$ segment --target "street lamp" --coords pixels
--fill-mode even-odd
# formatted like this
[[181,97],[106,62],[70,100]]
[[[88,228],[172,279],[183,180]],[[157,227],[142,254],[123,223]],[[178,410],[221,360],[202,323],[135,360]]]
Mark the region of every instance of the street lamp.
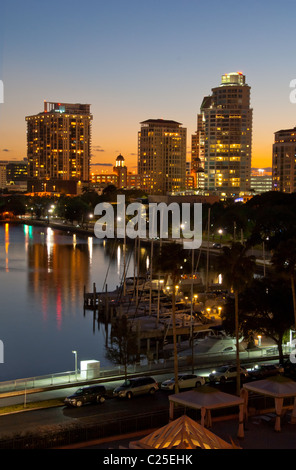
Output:
[[158,286],[158,298],[157,315],[157,326],[159,321],[160,307],[160,291],[162,287],[161,287],[164,282],[164,280],[159,279]]
[[73,355],[74,353],[75,359],[75,375],[77,381],[77,351],[72,351]]
[[221,229],[219,229],[218,232],[220,235],[220,244],[222,242],[222,238],[223,230]]

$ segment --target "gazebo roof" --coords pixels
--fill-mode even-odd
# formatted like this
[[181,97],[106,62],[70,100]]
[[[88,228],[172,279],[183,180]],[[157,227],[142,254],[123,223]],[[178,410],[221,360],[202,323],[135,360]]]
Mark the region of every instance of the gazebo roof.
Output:
[[185,392],[180,393],[169,396],[169,400],[173,402],[177,403],[193,408],[202,409],[200,408],[213,409],[234,406],[243,404],[244,403],[243,399],[234,395],[228,394],[220,391],[213,387],[205,385],[196,389]]
[[243,388],[250,391],[269,396],[280,398],[291,397],[296,396],[296,382],[289,378],[280,375],[276,375],[263,380],[260,380],[253,383],[247,383],[243,385]]
[[228,443],[205,428],[184,414],[183,416],[171,422],[167,425],[153,432],[144,438],[138,441],[134,441],[130,443],[129,447],[133,449],[216,449],[235,449],[239,448],[232,444]]

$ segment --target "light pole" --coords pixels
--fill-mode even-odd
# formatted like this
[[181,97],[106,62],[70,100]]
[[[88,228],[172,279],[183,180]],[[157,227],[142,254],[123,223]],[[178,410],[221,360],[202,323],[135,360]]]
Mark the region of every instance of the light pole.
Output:
[[72,352],[75,356],[75,375],[77,381],[77,351],[72,351]]
[[91,220],[92,222],[93,216],[93,215],[91,212],[88,216],[87,225],[87,230],[90,222]]
[[220,245],[222,242],[222,238],[223,230],[221,229],[219,229],[218,232],[220,235]]

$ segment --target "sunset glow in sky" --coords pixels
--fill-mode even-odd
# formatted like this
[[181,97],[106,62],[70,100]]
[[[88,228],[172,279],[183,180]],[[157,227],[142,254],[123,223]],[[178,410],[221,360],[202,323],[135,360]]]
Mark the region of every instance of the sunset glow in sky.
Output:
[[196,119],[203,97],[211,93],[211,89],[219,84],[223,73],[242,71],[251,87],[251,105],[253,109],[253,167],[271,166],[272,145],[275,131],[296,126],[296,105],[289,101],[291,79],[296,79],[295,44],[295,27],[296,5],[295,0],[267,1],[250,0],[246,2],[207,0],[152,0],[145,2],[138,0],[70,0],[52,0],[48,2],[37,0],[12,0],[1,2],[0,27],[0,76],[5,88],[5,103],[0,105],[0,160],[23,159],[26,155],[26,129],[25,116],[43,111],[43,100],[91,104],[93,117],[93,162],[105,165],[113,164],[119,152],[125,157],[127,166],[132,170],[137,164],[137,133],[140,128],[140,122],[150,118],[172,119],[181,122],[187,129],[188,160],[190,158],[191,136],[196,130]]

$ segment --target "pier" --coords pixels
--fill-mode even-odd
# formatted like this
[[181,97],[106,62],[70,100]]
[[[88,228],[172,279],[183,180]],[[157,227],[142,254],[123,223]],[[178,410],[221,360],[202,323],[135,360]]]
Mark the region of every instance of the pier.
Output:
[[[131,328],[136,334],[139,355],[144,353],[148,359],[155,360],[162,358],[168,358],[172,352],[168,346],[173,342],[174,334],[171,295],[166,293],[161,287],[159,280],[148,281],[143,278],[137,280],[136,286],[130,278],[125,286],[121,285],[113,291],[109,291],[106,283],[104,292],[98,290],[94,282],[92,292],[87,292],[84,288],[84,316],[88,310],[93,313],[93,329],[96,324],[99,329],[101,324],[105,324],[106,334],[106,347],[108,347],[108,325],[111,329],[110,337],[112,337],[112,326],[123,314],[127,317]],[[183,299],[183,294],[178,294],[175,309],[176,338],[179,348],[182,342],[188,342],[188,349],[196,336],[201,333],[207,333],[210,328],[219,326],[222,321],[218,318],[210,318],[200,312],[199,302],[192,303]]]

